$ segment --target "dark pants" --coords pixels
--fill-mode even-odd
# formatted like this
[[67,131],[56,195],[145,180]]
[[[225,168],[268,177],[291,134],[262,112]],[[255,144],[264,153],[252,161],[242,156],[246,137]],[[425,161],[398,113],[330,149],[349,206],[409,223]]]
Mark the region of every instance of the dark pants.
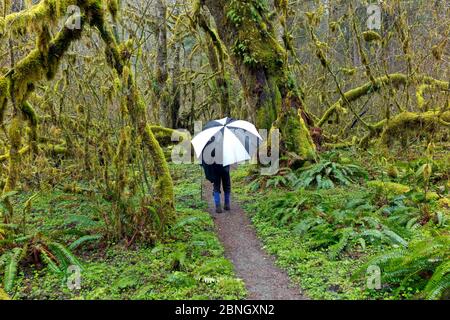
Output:
[[223,190],[226,194],[231,192],[231,183],[230,172],[227,170],[220,170],[217,174],[213,182],[214,186],[214,192],[216,192],[220,193],[221,191],[221,184],[222,186]]

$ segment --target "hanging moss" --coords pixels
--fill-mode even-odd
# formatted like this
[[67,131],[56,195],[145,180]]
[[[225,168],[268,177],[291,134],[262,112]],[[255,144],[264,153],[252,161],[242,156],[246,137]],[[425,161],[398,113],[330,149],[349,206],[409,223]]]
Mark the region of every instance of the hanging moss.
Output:
[[59,65],[60,60],[69,47],[70,43],[81,36],[81,30],[64,28],[63,30],[59,32],[55,39],[51,41],[48,47],[48,51],[44,53],[37,49],[32,50],[25,58],[18,62],[11,75],[11,93],[14,94],[16,100],[19,103],[25,99],[27,94],[34,89],[34,83],[40,80],[45,76],[49,80],[53,78]]
[[416,92],[417,104],[419,108],[419,109],[423,109],[425,105],[425,99],[423,95],[424,94],[424,90],[428,87],[430,86],[428,85],[420,85],[417,90]]
[[[137,130],[148,150],[151,156],[157,174],[156,183],[156,189],[158,200],[160,221],[163,226],[172,224],[175,219],[173,184],[168,166],[162,149],[154,135],[149,124],[147,123],[146,114],[146,107],[136,87],[134,77],[130,69],[127,84],[127,92],[126,103],[132,119]],[[124,61],[120,49],[115,40],[109,26],[105,21],[104,16],[101,12],[101,6],[95,5],[93,10],[95,18],[90,20],[91,25],[97,27],[106,46],[105,52],[110,64],[116,71],[119,75],[123,74],[124,68],[130,61]]]
[[33,107],[29,102],[25,101],[21,106],[21,110],[28,122],[30,126],[30,142],[31,148],[34,154],[38,153],[37,152],[37,144],[38,136],[37,132],[38,118],[36,113]]
[[3,123],[4,119],[4,114],[6,110],[7,104],[7,100],[9,93],[9,84],[7,79],[3,77],[0,77],[0,127]]
[[44,0],[27,9],[7,15],[4,19],[3,24],[6,31],[18,35],[25,35],[29,33],[42,31],[43,28],[49,25],[56,25],[60,18],[66,14],[68,5],[73,5],[82,4],[89,1],[87,0]]
[[118,0],[108,0],[107,6],[108,4],[108,10],[111,15],[114,18],[112,19],[116,19],[119,11],[119,4]]
[[379,33],[375,32],[377,31],[369,30],[371,31],[366,31],[362,33],[363,38],[366,42],[381,41],[382,41],[382,38]]
[[7,178],[3,192],[6,193],[14,190],[18,179],[19,173],[20,157],[19,150],[21,145],[22,133],[22,122],[19,116],[15,116],[12,120],[9,129],[9,138],[10,142],[9,159],[8,174]]
[[446,38],[438,44],[433,46],[432,49],[432,53],[435,59],[439,61],[440,60],[441,60],[448,42],[448,39]]
[[30,103],[26,101],[22,105],[21,110],[32,127],[36,127],[38,123],[38,117],[33,107]]

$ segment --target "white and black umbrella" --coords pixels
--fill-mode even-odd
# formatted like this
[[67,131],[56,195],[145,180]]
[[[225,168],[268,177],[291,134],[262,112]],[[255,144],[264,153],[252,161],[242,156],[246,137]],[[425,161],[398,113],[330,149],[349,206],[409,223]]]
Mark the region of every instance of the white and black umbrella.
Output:
[[[226,166],[248,160],[250,160],[253,152],[256,151],[258,143],[262,139],[254,125],[249,122],[241,120],[236,120],[228,117],[223,119],[208,122],[201,132],[194,137],[192,141],[196,155],[208,164],[216,163]],[[213,161],[210,160],[212,155]]]

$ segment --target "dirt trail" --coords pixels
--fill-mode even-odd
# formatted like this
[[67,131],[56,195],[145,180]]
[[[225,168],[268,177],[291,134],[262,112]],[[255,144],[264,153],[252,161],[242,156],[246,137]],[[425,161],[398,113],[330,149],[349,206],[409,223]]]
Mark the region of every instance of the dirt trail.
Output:
[[214,203],[212,197],[212,187],[211,183],[205,181],[203,185],[203,199],[207,200],[209,205],[209,211],[214,219],[218,236],[225,248],[225,255],[234,265],[235,271],[238,277],[244,281],[248,291],[248,299],[253,300],[303,300],[308,299],[302,295],[298,288],[293,285],[285,272],[275,266],[275,259],[263,250],[261,241],[257,237],[255,231],[249,219],[245,213],[232,197],[231,211],[225,211],[221,214],[216,214],[214,208]]

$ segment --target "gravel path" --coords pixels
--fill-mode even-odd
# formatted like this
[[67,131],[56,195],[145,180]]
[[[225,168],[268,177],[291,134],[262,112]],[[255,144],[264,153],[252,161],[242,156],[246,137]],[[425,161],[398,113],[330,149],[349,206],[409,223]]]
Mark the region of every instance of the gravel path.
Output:
[[216,214],[214,204],[212,197],[212,187],[211,183],[205,181],[203,189],[203,199],[207,199],[209,206],[209,210],[215,222],[217,233],[225,249],[225,255],[234,265],[235,271],[238,277],[244,281],[248,291],[248,300],[303,300],[308,299],[302,295],[298,287],[293,287],[287,274],[276,266],[274,257],[267,254],[262,248],[262,243],[257,237],[254,229],[248,217],[238,204],[232,200],[231,211],[225,211],[221,214]]

